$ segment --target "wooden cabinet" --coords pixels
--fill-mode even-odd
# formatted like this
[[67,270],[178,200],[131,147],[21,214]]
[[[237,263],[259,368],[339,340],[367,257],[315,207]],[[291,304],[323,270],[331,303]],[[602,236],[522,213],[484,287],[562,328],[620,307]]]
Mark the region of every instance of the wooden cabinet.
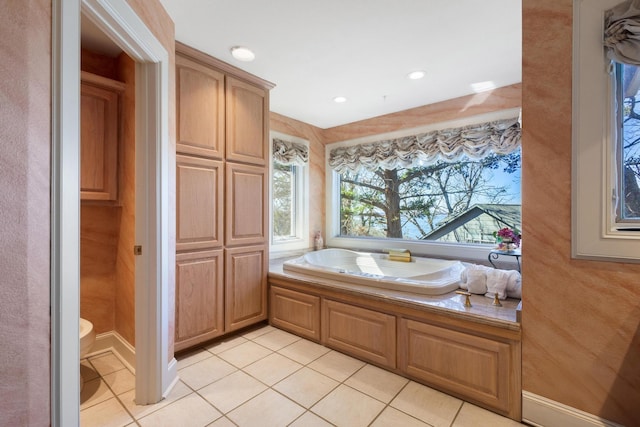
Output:
[[393,369],[396,367],[396,317],[391,315],[335,301],[324,299],[322,305],[322,342],[326,345],[353,355],[376,364]]
[[181,56],[176,55],[177,125],[177,152],[219,159],[224,158],[225,140],[225,96],[224,77],[223,73]]
[[267,239],[268,221],[268,181],[267,168],[226,162],[226,220],[225,243],[229,246],[266,243]]
[[[264,320],[267,316],[268,210],[268,139],[269,89],[274,85],[182,44],[176,42],[176,103],[177,107],[176,182],[176,236],[177,282],[185,279],[178,275],[198,271],[198,280],[193,281],[193,291],[176,298],[176,349],[184,349],[209,339]],[[186,257],[198,260],[215,250],[223,250],[225,262],[215,259],[216,285],[212,285],[214,261],[182,267]],[[201,301],[188,302],[189,297],[207,299],[208,311]],[[220,315],[224,321],[213,326],[212,319]],[[199,307],[191,312],[185,311],[188,306]]]
[[225,250],[225,330],[229,332],[258,322],[267,318],[267,296],[266,277],[268,268],[267,251],[266,245],[242,247]]
[[487,406],[510,416],[510,409],[518,405],[514,400],[520,398],[518,386],[519,379],[512,376],[519,375],[520,370],[516,368],[518,358],[517,347],[491,339],[459,332],[413,320],[401,319],[399,331],[399,366],[401,371],[412,377],[422,380],[429,384]]
[[270,288],[269,301],[269,309],[270,323],[274,326],[288,330],[306,338],[316,341],[320,341],[320,298],[316,296],[294,291],[279,287],[273,286]]
[[268,108],[268,91],[232,77],[226,77],[226,109],[227,113],[226,120],[227,130],[226,134],[227,160],[266,166],[268,154],[268,115],[264,115]]
[[[412,307],[404,302],[363,293],[349,292],[326,285],[319,286],[315,277],[313,281],[272,275],[269,279],[270,287],[270,305],[269,320],[272,325],[316,341],[320,330],[320,343],[327,346],[390,370],[399,374],[517,420],[521,420],[521,332],[519,323],[489,322],[426,307]],[[321,315],[318,323],[318,304],[321,308]]]
[[118,155],[119,133],[119,95],[125,88],[125,84],[86,72],[81,72],[81,79],[80,156],[81,160],[80,175],[80,192],[82,200],[116,201],[118,196]]
[[224,284],[223,279],[223,250],[215,250],[180,254],[176,255],[176,338],[175,351],[180,350],[220,335],[224,332],[223,289]]
[[176,217],[176,250],[181,251],[218,247],[223,245],[223,231],[224,227],[222,206],[224,185],[224,167],[222,161],[212,160],[177,154],[176,159],[176,204],[177,208]]

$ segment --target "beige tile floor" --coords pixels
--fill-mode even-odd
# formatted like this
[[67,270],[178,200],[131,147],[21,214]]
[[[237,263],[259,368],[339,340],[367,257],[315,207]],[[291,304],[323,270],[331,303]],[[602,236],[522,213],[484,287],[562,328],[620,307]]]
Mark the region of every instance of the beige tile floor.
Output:
[[113,353],[106,353],[82,360],[81,368],[85,384],[81,394],[81,423],[82,427],[99,426],[126,426],[175,427],[208,426],[270,427],[291,426],[300,427],[333,426],[418,427],[422,426],[485,427],[509,427],[521,424],[371,365],[270,326],[264,326],[178,357],[178,372],[180,380],[166,399],[155,405],[139,406],[134,403],[135,377]]

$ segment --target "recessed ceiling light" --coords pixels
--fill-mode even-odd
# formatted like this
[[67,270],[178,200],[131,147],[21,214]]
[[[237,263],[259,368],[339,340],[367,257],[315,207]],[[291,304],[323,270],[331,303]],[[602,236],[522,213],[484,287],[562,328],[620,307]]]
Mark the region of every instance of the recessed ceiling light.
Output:
[[255,55],[249,48],[241,46],[233,46],[230,50],[233,57],[238,60],[247,62],[255,60]]
[[426,74],[426,72],[421,70],[417,70],[410,73],[406,76],[410,79],[415,80],[423,78]]
[[334,98],[333,97],[333,101],[337,103],[343,103],[347,101],[347,98],[343,96],[338,96]]

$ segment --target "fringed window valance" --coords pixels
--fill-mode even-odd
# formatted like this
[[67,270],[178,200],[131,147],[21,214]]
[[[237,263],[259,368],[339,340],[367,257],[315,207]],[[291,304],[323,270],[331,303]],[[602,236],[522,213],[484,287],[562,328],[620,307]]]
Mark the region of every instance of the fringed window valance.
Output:
[[610,9],[605,12],[605,23],[604,44],[607,50],[607,54],[608,58],[616,62],[633,65],[640,65],[640,0],[628,0]]
[[287,141],[273,137],[273,158],[279,163],[286,165],[295,165],[304,166],[308,161],[308,147],[301,143]]
[[491,153],[502,154],[508,154],[514,151],[520,146],[521,130],[517,117],[512,119],[495,121],[456,128],[442,129],[406,137],[331,149],[329,156],[329,166],[340,174],[348,169],[354,171],[364,166],[367,170],[406,168],[415,166],[419,164],[430,164],[440,160],[451,162],[457,161],[464,156],[473,159],[479,159]]

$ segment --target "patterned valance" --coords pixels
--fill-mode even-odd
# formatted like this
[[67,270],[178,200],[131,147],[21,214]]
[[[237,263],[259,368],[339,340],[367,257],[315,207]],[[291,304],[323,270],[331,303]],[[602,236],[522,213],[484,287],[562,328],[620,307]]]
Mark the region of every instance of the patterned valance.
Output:
[[279,163],[286,165],[297,165],[301,166],[306,164],[308,161],[308,147],[301,143],[282,140],[283,139],[273,138],[273,158]]
[[640,0],[627,0],[610,9],[605,12],[605,21],[604,44],[607,50],[608,58],[616,62],[633,65],[640,65]]
[[439,160],[451,162],[457,161],[464,156],[473,159],[479,159],[491,153],[502,154],[508,154],[516,150],[520,146],[521,130],[517,117],[512,119],[495,121],[456,128],[442,129],[400,138],[331,149],[329,156],[329,166],[339,173],[349,170],[355,171],[361,167],[372,171],[380,168],[387,169],[406,168],[415,166],[419,164],[431,164]]

